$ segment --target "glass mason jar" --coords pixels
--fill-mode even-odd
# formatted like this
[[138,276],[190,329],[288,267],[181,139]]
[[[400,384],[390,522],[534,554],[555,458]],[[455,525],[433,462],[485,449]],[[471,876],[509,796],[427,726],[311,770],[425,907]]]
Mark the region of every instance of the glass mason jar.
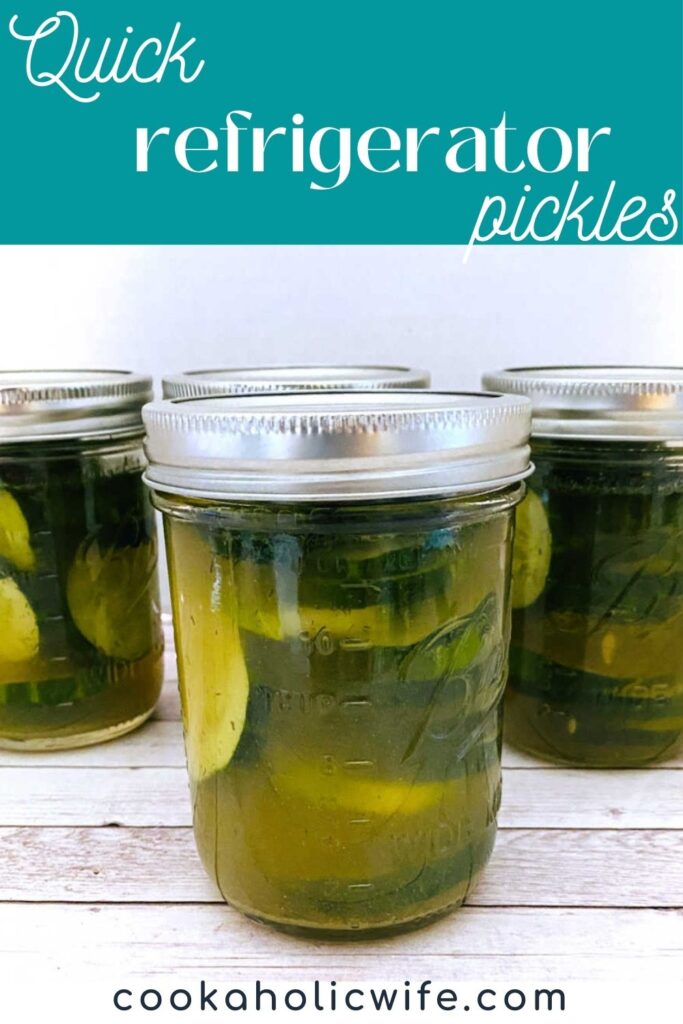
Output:
[[648,368],[570,367],[509,371],[484,378],[489,386],[530,395],[534,406],[532,454],[536,469],[528,496],[518,510],[513,573],[513,627],[505,731],[511,742],[531,753],[560,763],[609,767],[635,766],[672,757],[683,745],[683,369]]
[[288,930],[335,936],[398,932],[461,905],[491,853],[500,794],[500,702],[505,681],[509,628],[508,591],[513,509],[528,471],[529,404],[522,398],[406,392],[254,395],[155,403],[145,409],[150,465],[147,477],[165,522],[187,756],[197,845],[205,867],[228,902],[248,915]]
[[151,380],[125,373],[90,371],[0,372],[0,712],[0,747],[41,750],[82,746],[115,737],[140,725],[153,710],[162,682],[162,648],[157,577],[157,545],[153,510],[142,480],[143,465],[141,406],[150,396]]
[[162,382],[164,399],[183,398],[225,394],[278,392],[292,390],[384,390],[429,387],[431,378],[428,371],[400,366],[354,365],[296,365],[197,370],[166,376]]

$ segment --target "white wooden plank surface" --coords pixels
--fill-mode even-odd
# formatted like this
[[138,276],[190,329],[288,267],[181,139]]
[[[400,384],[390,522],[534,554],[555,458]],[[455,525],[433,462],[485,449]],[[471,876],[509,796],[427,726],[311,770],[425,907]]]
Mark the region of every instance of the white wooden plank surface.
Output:
[[[190,828],[23,828],[0,828],[0,901],[143,903],[221,903],[219,892],[206,876],[196,852]],[[683,906],[683,831],[640,831],[500,830],[492,860],[468,902],[470,906],[574,906],[676,908]]]
[[460,981],[472,978],[516,980],[533,965],[534,977],[546,975],[564,982],[589,975],[623,980],[630,968],[668,982],[676,972],[683,912],[660,910],[620,911],[559,909],[467,908],[429,928],[372,944],[314,942],[291,938],[249,922],[226,906],[118,906],[51,904],[42,906],[13,904],[2,908],[3,928],[0,937],[0,961],[10,972],[15,964],[25,970],[35,966],[36,976],[45,969],[78,970],[79,977],[115,966],[120,976],[162,977],[176,974],[235,978],[237,970],[253,969],[300,980],[321,976],[340,978],[405,978],[407,967],[412,978],[429,977],[445,970]]
[[647,829],[683,827],[683,777],[678,770],[653,770],[606,771],[569,769],[561,772],[521,768],[505,773],[503,802],[499,818],[500,824],[507,827],[532,828],[608,828]]
[[109,826],[113,825],[148,826],[185,826],[191,823],[190,802],[185,771],[179,768],[93,768],[85,772],[80,768],[7,768],[0,769],[0,822],[7,825],[70,825]]
[[178,720],[151,720],[135,731],[119,739],[94,746],[71,750],[27,753],[0,749],[0,767],[40,768],[45,767],[52,769],[64,767],[91,769],[95,767],[123,768],[138,767],[186,767],[182,736],[182,727]]
[[[117,824],[142,827],[191,825],[190,804],[184,768],[93,768],[5,767],[0,769],[0,823],[7,825],[51,825],[96,826]],[[592,771],[577,770],[561,772],[520,768],[506,773],[499,822],[503,828],[623,828],[634,829],[683,828],[683,777],[678,770]]]

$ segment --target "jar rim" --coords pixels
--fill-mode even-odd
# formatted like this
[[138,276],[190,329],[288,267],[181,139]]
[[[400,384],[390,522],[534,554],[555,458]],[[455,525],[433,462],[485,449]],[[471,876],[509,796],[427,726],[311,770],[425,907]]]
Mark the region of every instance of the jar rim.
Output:
[[142,429],[141,409],[152,396],[152,377],[127,371],[96,369],[43,369],[39,370],[0,370],[0,442],[18,443],[64,439],[77,437],[90,438],[121,435]]
[[143,417],[147,431],[148,485],[157,491],[197,497],[272,501],[351,501],[480,492],[497,489],[524,478],[531,472],[529,453],[530,402],[524,397],[497,394],[398,389],[385,391],[299,391],[158,401],[144,407]]
[[482,379],[485,386],[511,394],[524,395],[531,399],[533,410],[532,436],[605,441],[675,441],[683,438],[683,367],[635,365],[586,365],[518,367],[485,374]]
[[283,364],[279,365],[195,369],[164,376],[162,380],[163,398],[186,398],[212,395],[278,392],[292,390],[351,389],[378,390],[404,388],[428,388],[432,379],[427,370],[397,365],[351,364]]

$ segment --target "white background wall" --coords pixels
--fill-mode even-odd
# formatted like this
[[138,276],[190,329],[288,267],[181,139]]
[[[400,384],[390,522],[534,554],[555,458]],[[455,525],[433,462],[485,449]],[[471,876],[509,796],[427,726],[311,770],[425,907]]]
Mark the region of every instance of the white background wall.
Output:
[[463,249],[441,247],[15,247],[0,249],[0,365],[6,368],[78,365],[138,369],[154,373],[200,366],[291,361],[400,362],[430,366],[437,385],[475,387],[484,368],[539,362],[683,362],[683,249],[679,247],[522,247],[480,247],[463,266]]

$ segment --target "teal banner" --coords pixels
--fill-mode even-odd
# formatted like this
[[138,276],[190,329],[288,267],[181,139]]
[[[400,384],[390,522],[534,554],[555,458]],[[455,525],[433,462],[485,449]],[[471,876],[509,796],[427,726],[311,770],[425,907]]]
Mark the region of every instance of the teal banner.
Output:
[[271,0],[247,3],[73,0],[13,0],[0,20],[0,66],[3,99],[3,201],[0,242],[13,243],[435,243],[480,244],[660,244],[681,243],[681,186],[683,175],[683,4],[678,0],[631,4],[577,0],[573,3],[424,0],[420,3],[354,0],[338,6]]

